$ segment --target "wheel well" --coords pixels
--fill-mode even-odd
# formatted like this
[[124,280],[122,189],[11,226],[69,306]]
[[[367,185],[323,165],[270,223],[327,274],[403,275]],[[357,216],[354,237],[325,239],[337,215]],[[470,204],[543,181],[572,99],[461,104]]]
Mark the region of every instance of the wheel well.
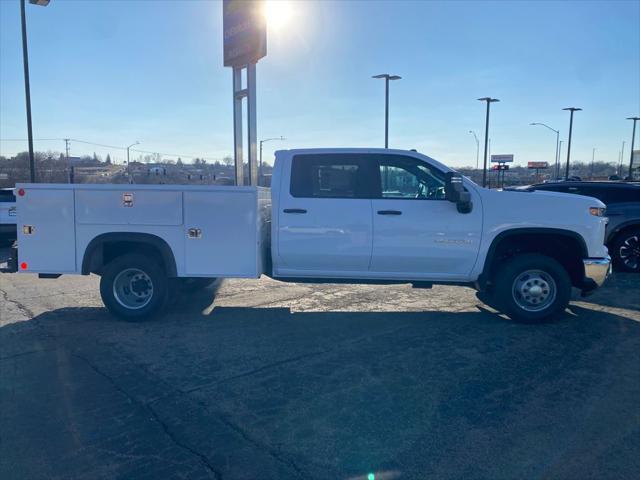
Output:
[[149,234],[115,233],[113,234],[104,234],[93,239],[87,247],[82,264],[82,274],[96,273],[101,274],[104,266],[116,258],[125,254],[135,253],[144,255],[157,261],[170,278],[176,276],[176,266],[173,254],[167,243],[159,237]]
[[554,233],[520,233],[506,236],[496,240],[496,245],[492,245],[483,274],[484,283],[490,282],[501,263],[519,254],[528,253],[536,253],[548,256],[556,260],[566,269],[574,286],[579,286],[584,278],[584,266],[582,260],[586,255],[584,243],[573,236]]

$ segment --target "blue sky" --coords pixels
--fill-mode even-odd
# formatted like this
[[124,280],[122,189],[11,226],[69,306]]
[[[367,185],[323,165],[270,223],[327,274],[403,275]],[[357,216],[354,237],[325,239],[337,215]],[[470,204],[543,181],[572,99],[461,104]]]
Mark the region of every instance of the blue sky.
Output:
[[[475,165],[475,142],[468,130],[475,130],[482,140],[485,106],[475,98],[492,95],[502,101],[492,106],[491,129],[492,153],[514,153],[517,162],[554,160],[555,134],[541,127],[528,126],[530,122],[542,122],[561,130],[561,139],[566,139],[569,114],[560,109],[573,105],[585,109],[575,116],[572,160],[590,161],[594,146],[597,160],[617,161],[623,139],[628,153],[631,134],[629,116],[640,115],[640,1],[580,1],[576,2],[472,1],[288,1],[292,16],[288,24],[269,28],[268,55],[258,63],[258,138],[285,136],[287,141],[265,143],[265,161],[276,148],[383,145],[384,84],[369,77],[386,71],[404,77],[391,85],[390,147],[414,148],[453,166]],[[221,3],[212,1],[52,1],[47,8],[27,5],[34,131],[35,138],[74,138],[123,147],[139,139],[141,149],[216,158],[232,153],[231,70],[222,66]],[[18,0],[0,0],[0,138],[26,138]],[[95,152],[122,160],[122,151],[72,143],[72,156]],[[26,148],[26,142],[1,142],[0,149],[5,156]],[[63,150],[63,141],[36,142],[37,150]]]

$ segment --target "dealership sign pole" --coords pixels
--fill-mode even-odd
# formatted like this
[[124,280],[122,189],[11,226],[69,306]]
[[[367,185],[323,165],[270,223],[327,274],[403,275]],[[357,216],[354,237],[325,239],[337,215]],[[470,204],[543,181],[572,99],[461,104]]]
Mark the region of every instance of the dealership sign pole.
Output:
[[[223,0],[223,36],[224,66],[233,67],[233,101],[235,180],[236,185],[244,185],[243,158],[243,99],[247,97],[248,135],[248,179],[249,185],[258,185],[257,156],[256,78],[256,64],[258,60],[266,55],[266,22],[263,10],[265,3],[261,0]],[[246,70],[246,87],[243,87],[242,76],[242,70]]]

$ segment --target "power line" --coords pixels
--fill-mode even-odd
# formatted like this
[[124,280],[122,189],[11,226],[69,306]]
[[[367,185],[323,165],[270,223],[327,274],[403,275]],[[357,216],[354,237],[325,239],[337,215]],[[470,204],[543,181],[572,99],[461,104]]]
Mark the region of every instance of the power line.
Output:
[[72,138],[68,140],[74,141],[80,143],[86,144],[108,148],[123,150],[126,150],[126,147],[123,147],[108,145],[92,142],[80,140]]
[[[182,157],[190,159],[202,159],[212,161],[222,160],[222,157],[210,157],[182,154],[168,153],[164,152],[129,149],[133,152],[151,154],[156,154],[171,157]],[[110,145],[71,138],[58,138],[54,139],[34,139],[34,141],[66,141],[64,142],[73,141],[79,143],[113,149],[126,151],[126,147]],[[0,141],[28,141],[25,139],[0,139]]]
[[[60,138],[54,138],[52,139],[34,139],[34,141],[61,141],[65,139]],[[0,142],[4,141],[8,142],[9,141],[17,141],[24,142],[29,141],[26,139],[0,139]]]

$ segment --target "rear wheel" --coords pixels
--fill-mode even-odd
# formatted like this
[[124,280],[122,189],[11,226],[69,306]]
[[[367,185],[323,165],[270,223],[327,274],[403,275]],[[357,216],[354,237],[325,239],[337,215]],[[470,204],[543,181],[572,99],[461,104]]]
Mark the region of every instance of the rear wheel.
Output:
[[612,250],[613,261],[618,270],[636,273],[640,273],[640,229],[635,229],[623,233],[618,236],[614,242]]
[[514,320],[533,323],[544,321],[563,311],[568,305],[571,292],[571,281],[567,272],[563,266],[555,260],[547,256],[539,254],[523,254],[508,260],[497,273],[495,280],[494,296],[501,310]]
[[139,321],[152,316],[164,306],[167,298],[167,287],[168,281],[164,270],[152,259],[146,256],[138,254],[130,254],[115,258],[105,267],[100,282],[100,291],[103,302],[109,311],[117,317],[130,321]]

